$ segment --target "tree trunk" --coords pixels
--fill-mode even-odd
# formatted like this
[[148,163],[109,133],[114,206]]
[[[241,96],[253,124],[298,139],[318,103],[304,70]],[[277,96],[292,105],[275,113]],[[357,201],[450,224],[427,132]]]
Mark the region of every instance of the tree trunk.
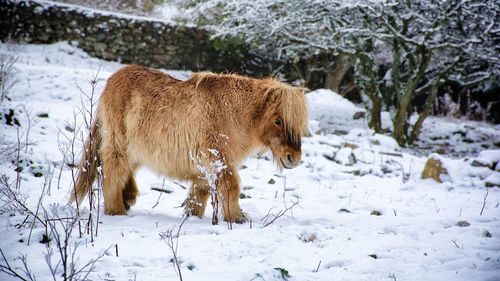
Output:
[[381,118],[382,100],[381,98],[376,96],[372,96],[371,99],[372,103],[372,107],[370,109],[370,120],[368,124],[368,126],[376,132],[379,133],[382,131],[381,126]]
[[438,89],[438,85],[434,85],[431,90],[431,93],[427,98],[424,105],[424,108],[419,116],[419,117],[413,128],[408,140],[408,144],[412,144],[416,141],[420,134],[422,126],[425,120],[430,114],[433,108],[434,103],[437,95]]
[[406,125],[408,113],[408,109],[410,105],[412,98],[412,93],[405,93],[401,99],[398,104],[398,109],[397,107],[396,115],[393,120],[393,138],[397,141],[400,146],[404,146],[406,143],[406,136],[407,134],[406,129]]
[[408,128],[407,124],[408,114],[411,104],[412,99],[414,95],[417,84],[423,76],[426,70],[431,56],[431,52],[426,49],[422,46],[420,46],[417,49],[420,59],[418,66],[412,67],[410,65],[410,73],[414,74],[409,76],[405,88],[404,93],[398,102],[395,116],[393,122],[394,129],[393,133],[393,137],[401,146],[405,145],[408,139]]
[[348,71],[353,67],[353,56],[348,54],[339,54],[336,59],[336,68],[332,71],[326,71],[325,88],[331,89],[333,91],[341,95],[344,95],[340,91],[340,87],[343,80]]

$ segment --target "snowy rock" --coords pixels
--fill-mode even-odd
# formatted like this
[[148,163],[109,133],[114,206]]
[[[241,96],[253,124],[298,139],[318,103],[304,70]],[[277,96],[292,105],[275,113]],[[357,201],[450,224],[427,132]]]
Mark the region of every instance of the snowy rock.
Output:
[[443,167],[443,163],[440,156],[436,154],[432,154],[427,161],[425,165],[424,169],[422,173],[422,179],[431,178],[440,183],[444,180],[440,177],[443,175],[447,175],[448,173],[447,169]]
[[355,155],[352,153],[352,149],[349,147],[344,147],[335,153],[334,160],[336,162],[342,165],[351,166],[352,166],[357,163]]
[[371,143],[375,145],[379,145],[383,150],[388,151],[398,151],[400,150],[400,146],[398,144],[395,140],[395,139],[389,136],[384,135],[380,134],[374,134],[371,138]]
[[484,182],[486,187],[500,187],[500,173],[498,172],[494,172],[484,180]]
[[500,162],[500,150],[485,150],[480,152],[478,156],[471,164],[472,166],[479,167],[488,167],[492,170],[495,170],[498,166],[498,162]]

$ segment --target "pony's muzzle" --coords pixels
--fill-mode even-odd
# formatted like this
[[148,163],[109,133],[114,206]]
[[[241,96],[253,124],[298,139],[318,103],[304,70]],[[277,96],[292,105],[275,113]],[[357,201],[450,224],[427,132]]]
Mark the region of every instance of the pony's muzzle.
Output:
[[300,163],[300,157],[297,159],[294,158],[291,153],[286,153],[286,156],[282,158],[281,157],[281,162],[284,168],[289,169],[291,169],[297,167]]

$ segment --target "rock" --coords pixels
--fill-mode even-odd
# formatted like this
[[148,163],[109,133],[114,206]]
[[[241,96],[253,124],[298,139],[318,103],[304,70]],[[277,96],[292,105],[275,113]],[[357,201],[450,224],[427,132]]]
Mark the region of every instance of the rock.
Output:
[[469,227],[470,225],[470,223],[464,220],[465,221],[458,221],[456,224],[456,226],[463,227]]
[[487,177],[484,181],[486,187],[500,187],[500,173],[496,172],[493,172],[492,174]]
[[276,181],[275,180],[271,178],[267,183],[270,184],[275,184]]
[[476,167],[488,167],[488,164],[482,163],[481,162],[477,160],[473,160],[471,164],[471,166]]
[[352,149],[348,147],[344,147],[335,153],[334,157],[334,161],[342,165],[351,166],[352,166],[357,163],[356,156],[352,153]]
[[244,193],[240,193],[240,194],[239,198],[242,199],[246,199],[253,198],[251,196]]
[[104,52],[106,50],[107,46],[107,44],[103,43],[95,43],[94,45],[94,49],[99,52]]
[[483,237],[490,238],[492,237],[492,235],[489,231],[485,229],[484,231],[483,229],[482,235]]
[[381,216],[382,214],[380,211],[374,210],[369,214],[372,215],[377,216]]
[[436,157],[431,156],[427,161],[426,163],[421,177],[422,179],[431,178],[440,183],[442,183],[441,175],[447,175],[448,171],[443,166],[443,164],[441,160],[436,158]]
[[359,148],[359,146],[353,143],[348,143],[347,141],[344,145],[344,147],[349,147],[347,148],[355,149]]
[[356,120],[360,119],[365,118],[366,114],[366,112],[360,111],[356,112],[353,116],[353,119]]
[[342,135],[340,136],[344,135],[347,135],[348,133],[347,131],[343,130],[336,130],[332,133],[336,135]]
[[323,156],[324,157],[328,160],[331,161],[335,161],[335,155],[332,155],[324,153]]

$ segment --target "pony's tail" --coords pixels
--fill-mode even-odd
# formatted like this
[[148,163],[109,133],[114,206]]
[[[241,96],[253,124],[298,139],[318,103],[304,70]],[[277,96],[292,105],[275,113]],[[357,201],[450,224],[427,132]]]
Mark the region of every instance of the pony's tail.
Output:
[[92,186],[98,175],[98,168],[101,164],[101,158],[99,152],[101,145],[101,134],[99,126],[99,119],[98,114],[96,119],[93,123],[85,143],[78,169],[76,180],[69,202],[70,203],[77,201],[77,207],[81,201],[86,197],[87,193],[91,190]]

